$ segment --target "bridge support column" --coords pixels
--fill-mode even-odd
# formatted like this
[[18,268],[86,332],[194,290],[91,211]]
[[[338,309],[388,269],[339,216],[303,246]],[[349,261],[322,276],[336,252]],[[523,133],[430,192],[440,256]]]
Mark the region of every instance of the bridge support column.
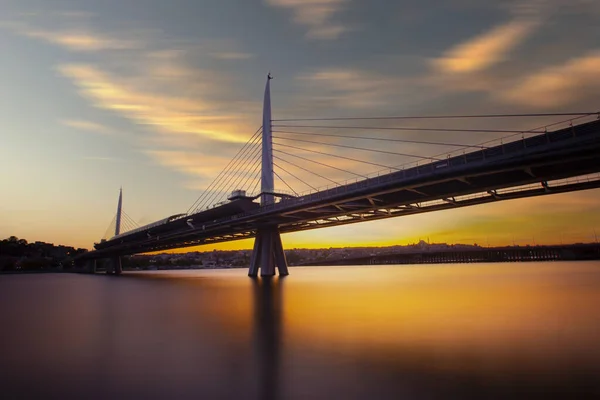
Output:
[[87,273],[94,274],[96,273],[97,265],[96,266],[96,261],[95,259],[91,259],[86,262],[86,269]]
[[122,269],[121,258],[118,256],[114,257],[111,257],[111,258],[106,261],[108,261],[106,269],[106,273],[108,274],[112,274],[119,275],[122,273]]
[[[283,249],[279,231],[277,226],[266,226],[258,228],[256,235],[255,242],[248,275],[252,277],[256,277],[260,268],[262,276],[271,276],[275,275],[275,267],[277,267],[280,276],[288,275],[287,263]],[[274,180],[273,163],[271,106],[270,95],[270,85],[271,75],[268,74],[264,97],[263,112],[262,153],[261,186],[261,206],[274,204]]]
[[289,274],[288,269],[287,262],[283,248],[279,231],[277,227],[264,227],[258,229],[256,236],[248,275],[251,277],[256,277],[260,268],[261,276],[275,276],[275,267],[277,267],[280,276],[285,276]]

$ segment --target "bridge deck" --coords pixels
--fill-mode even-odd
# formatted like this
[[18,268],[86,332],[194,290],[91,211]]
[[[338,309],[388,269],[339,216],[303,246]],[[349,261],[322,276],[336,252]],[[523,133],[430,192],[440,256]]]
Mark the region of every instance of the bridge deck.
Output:
[[[282,199],[277,203],[242,213],[214,220],[198,226],[193,225],[195,214],[170,222],[162,234],[134,240],[129,240],[126,233],[104,243],[102,249],[87,253],[87,257],[102,257],[163,250],[254,237],[257,227],[272,224],[278,224],[281,232],[291,232],[393,217],[510,199],[600,187],[600,179],[549,186],[546,182],[600,172],[600,119],[590,122],[441,160],[299,197]],[[510,190],[502,190],[536,183],[539,186]],[[193,228],[186,222],[192,220]]]

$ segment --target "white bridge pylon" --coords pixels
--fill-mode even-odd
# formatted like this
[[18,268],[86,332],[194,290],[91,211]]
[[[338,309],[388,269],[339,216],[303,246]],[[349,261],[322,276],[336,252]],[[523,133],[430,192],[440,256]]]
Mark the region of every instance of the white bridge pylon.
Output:
[[[115,256],[107,260],[106,271],[107,274],[112,275],[110,274],[119,275],[122,273],[122,265],[120,256]],[[121,223],[123,211],[122,208],[122,198],[123,194],[122,192],[122,188],[120,188],[117,209],[116,220],[115,233],[115,237],[121,233]],[[93,267],[95,271],[95,265]],[[95,264],[95,259],[93,263]]]
[[[289,274],[285,255],[283,248],[278,226],[275,224],[261,226],[257,228],[248,276],[253,277],[257,277],[260,268],[260,275],[266,277],[275,275],[275,267],[277,267],[280,276],[284,276]],[[261,183],[261,205],[263,206],[274,203],[274,183],[273,160],[272,135],[271,105],[270,94],[270,81],[272,78],[269,72],[266,84],[264,96],[263,113]]]

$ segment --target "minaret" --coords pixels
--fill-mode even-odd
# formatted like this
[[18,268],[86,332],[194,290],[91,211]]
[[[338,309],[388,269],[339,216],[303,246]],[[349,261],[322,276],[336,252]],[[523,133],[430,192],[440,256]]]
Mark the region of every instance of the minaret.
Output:
[[117,209],[115,229],[115,236],[119,235],[121,230],[121,226],[122,206],[122,188],[120,188],[120,191],[119,196]]
[[263,206],[274,202],[274,198],[272,194],[267,194],[274,192],[273,152],[272,147],[271,116],[270,82],[272,77],[269,72],[264,95],[262,132],[262,160],[261,183],[261,203]]

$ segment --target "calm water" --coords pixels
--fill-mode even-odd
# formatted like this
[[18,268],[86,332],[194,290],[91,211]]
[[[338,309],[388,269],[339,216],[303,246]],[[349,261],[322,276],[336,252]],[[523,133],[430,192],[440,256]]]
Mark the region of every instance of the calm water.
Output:
[[129,273],[119,277],[66,274],[46,275],[13,275],[0,277],[0,398],[148,398],[251,399],[513,398],[552,397],[575,398],[600,396],[600,263],[555,263],[544,263],[411,266],[292,268],[289,278],[269,282],[249,280],[245,270],[230,270]]

